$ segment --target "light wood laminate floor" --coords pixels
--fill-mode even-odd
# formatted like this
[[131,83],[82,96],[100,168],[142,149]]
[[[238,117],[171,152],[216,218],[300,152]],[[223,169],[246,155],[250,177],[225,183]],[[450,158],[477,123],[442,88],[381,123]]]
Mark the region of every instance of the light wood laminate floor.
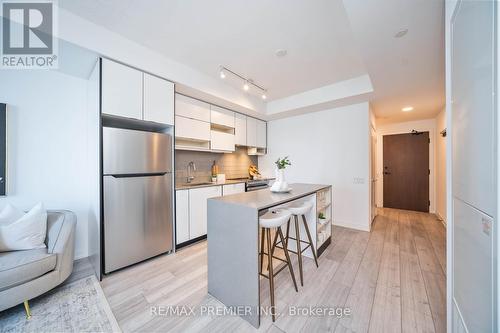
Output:
[[[198,311],[202,305],[223,307],[217,300],[207,294],[207,253],[206,242],[198,243],[168,256],[162,256],[105,277],[101,285],[123,332],[255,332],[446,332],[446,254],[446,232],[442,224],[431,214],[381,208],[370,233],[334,226],[332,244],[319,259],[319,268],[315,267],[313,260],[304,257],[304,286],[296,294],[288,270],[283,270],[276,278],[276,306],[281,314],[273,324],[269,316],[262,316],[259,331],[237,316],[198,315],[194,316],[160,316],[151,314],[151,306],[194,306]],[[341,318],[330,316],[291,316],[288,312],[289,306],[308,307],[348,307],[352,315]],[[261,279],[261,301],[263,306],[269,306],[269,293],[268,280]],[[291,255],[298,282],[298,264],[295,256]]]

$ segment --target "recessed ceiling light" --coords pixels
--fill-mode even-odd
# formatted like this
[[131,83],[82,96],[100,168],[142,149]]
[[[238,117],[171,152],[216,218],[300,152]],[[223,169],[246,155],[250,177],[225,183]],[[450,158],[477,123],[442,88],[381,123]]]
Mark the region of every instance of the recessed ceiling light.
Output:
[[286,56],[287,54],[287,50],[283,49],[280,49],[276,50],[275,54],[276,56],[281,58],[282,57]]
[[414,108],[412,106],[409,106],[402,108],[402,111],[405,112],[409,112],[413,110]]
[[408,33],[408,29],[403,29],[399,31],[393,36],[396,38],[400,38],[404,36]]

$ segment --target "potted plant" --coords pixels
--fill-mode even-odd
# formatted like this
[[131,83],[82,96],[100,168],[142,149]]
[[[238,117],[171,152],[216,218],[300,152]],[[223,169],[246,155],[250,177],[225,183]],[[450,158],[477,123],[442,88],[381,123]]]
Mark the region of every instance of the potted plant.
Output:
[[320,212],[318,215],[318,219],[320,224],[322,224],[322,225],[326,223],[326,217],[323,212]]
[[284,171],[286,167],[291,165],[291,163],[287,156],[283,158],[277,158],[279,159],[275,162],[276,168],[275,172],[276,176],[276,180],[271,189],[273,191],[279,192],[280,191],[285,191],[289,190],[288,188],[288,184],[285,179]]

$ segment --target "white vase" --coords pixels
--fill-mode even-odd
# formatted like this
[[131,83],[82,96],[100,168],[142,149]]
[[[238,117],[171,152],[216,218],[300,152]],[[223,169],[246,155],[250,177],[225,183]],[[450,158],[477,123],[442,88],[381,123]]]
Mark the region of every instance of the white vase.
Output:
[[285,176],[284,169],[277,169],[276,168],[275,173],[276,180],[272,187],[272,190],[275,191],[284,191],[288,189],[288,184],[285,179]]
[[285,181],[284,169],[276,169],[275,171],[276,181],[280,183],[283,183],[281,182]]

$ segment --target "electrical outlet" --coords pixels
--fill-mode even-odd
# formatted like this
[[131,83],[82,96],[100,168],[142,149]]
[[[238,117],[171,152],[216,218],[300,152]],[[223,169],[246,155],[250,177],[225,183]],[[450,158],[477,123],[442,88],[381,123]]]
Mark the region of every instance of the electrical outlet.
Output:
[[363,184],[365,183],[365,179],[363,178],[358,177],[354,177],[353,179],[353,183],[356,184]]

